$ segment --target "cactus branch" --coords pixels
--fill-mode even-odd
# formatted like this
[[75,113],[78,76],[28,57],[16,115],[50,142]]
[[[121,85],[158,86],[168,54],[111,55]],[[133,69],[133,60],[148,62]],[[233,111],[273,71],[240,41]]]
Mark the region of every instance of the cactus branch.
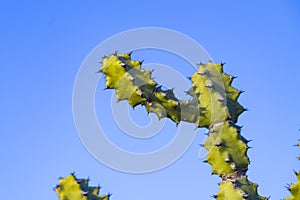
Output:
[[221,176],[220,191],[212,197],[221,200],[229,199],[238,200],[248,199],[259,200],[269,199],[259,195],[257,192],[257,185],[249,181],[246,174],[248,169],[249,159],[247,155],[248,145],[249,141],[241,135],[241,128],[237,124],[238,118],[246,109],[238,103],[238,98],[243,91],[237,89],[231,86],[235,76],[231,76],[223,72],[224,63],[218,64],[211,62],[204,64],[199,64],[198,71],[189,78],[192,82],[192,88],[186,92],[193,98],[190,100],[178,100],[172,90],[163,90],[161,86],[151,78],[151,72],[141,68],[142,62],[131,60],[131,53],[127,54],[120,54],[116,53],[104,58],[102,66],[99,72],[103,73],[106,77],[106,88],[115,90],[118,100],[127,100],[132,107],[139,105],[145,106],[147,112],[153,112],[160,118],[169,118],[177,124],[181,121],[194,123],[198,128],[202,127],[208,129],[208,137],[203,146],[208,152],[205,162],[212,166],[212,173]]
[[65,178],[61,178],[59,179],[59,183],[55,188],[55,190],[59,198],[59,200],[109,200],[111,195],[110,193],[106,195],[100,195],[99,197],[100,188],[101,190],[100,186],[94,187],[92,187],[88,185],[89,179],[77,179],[73,172],[72,174],[71,174]]

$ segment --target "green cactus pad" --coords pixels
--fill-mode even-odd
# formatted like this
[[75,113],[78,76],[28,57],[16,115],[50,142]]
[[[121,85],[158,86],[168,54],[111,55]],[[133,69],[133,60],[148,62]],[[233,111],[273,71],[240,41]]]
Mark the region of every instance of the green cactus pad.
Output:
[[230,124],[228,121],[217,126],[215,126],[210,129],[209,136],[204,145],[204,146],[209,153],[206,159],[207,162],[212,165],[212,173],[220,175],[232,173],[236,171],[244,172],[247,171],[247,167],[249,163],[249,160],[247,156],[247,146],[240,138],[240,134],[238,129]]
[[215,196],[217,200],[267,200],[268,198],[263,197],[257,194],[257,185],[247,180],[247,177],[243,176],[242,178],[234,181],[228,181],[220,183],[220,189],[219,193]]
[[220,184],[220,190],[216,196],[214,197],[218,200],[243,200],[243,192],[241,190],[237,189],[235,189],[233,183],[231,182],[223,182],[221,183]]
[[[198,98],[199,104],[199,108],[206,108],[206,112],[199,118],[198,125],[200,127],[208,127],[212,124],[225,121],[229,119],[236,123],[239,115],[245,110],[237,101],[239,95],[242,92],[238,90],[231,86],[233,77],[223,73],[223,65],[210,62],[207,65],[199,64],[199,69],[191,78],[193,84],[192,89]],[[191,93],[191,91],[188,92]]]
[[60,178],[59,183],[56,187],[55,190],[58,195],[59,199],[60,200],[108,200],[110,199],[110,195],[111,194],[98,196],[99,195],[100,187],[92,187],[88,186],[88,179],[77,179],[73,173],[65,178]]

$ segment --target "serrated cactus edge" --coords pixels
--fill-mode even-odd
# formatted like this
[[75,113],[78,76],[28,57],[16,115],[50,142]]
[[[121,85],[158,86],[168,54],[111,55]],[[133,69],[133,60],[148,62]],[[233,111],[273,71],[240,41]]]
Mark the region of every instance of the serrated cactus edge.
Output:
[[55,188],[55,190],[59,198],[59,200],[109,200],[111,195],[110,193],[105,195],[100,195],[99,197],[99,193],[101,188],[100,186],[95,187],[89,186],[89,179],[78,179],[73,172],[70,175],[64,178],[59,178],[59,183]]
[[[289,197],[285,198],[285,200],[299,200],[300,198],[300,171],[296,172],[295,170],[294,172],[297,177],[297,181],[293,184],[288,185],[287,188],[291,194]],[[300,143],[299,141],[297,145],[294,146],[300,147]],[[298,160],[300,160],[300,156],[298,156]]]

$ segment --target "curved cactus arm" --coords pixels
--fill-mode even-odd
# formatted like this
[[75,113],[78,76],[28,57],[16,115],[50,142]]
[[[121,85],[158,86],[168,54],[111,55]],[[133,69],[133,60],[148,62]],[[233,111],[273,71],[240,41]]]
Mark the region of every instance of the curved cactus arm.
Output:
[[59,198],[59,200],[109,200],[111,195],[112,194],[102,195],[99,196],[100,189],[99,185],[98,187],[90,187],[88,184],[89,180],[87,179],[79,179],[73,174],[71,174],[65,178],[61,178],[59,179],[59,183],[55,188],[55,190]]
[[247,178],[246,173],[248,169],[249,159],[247,155],[248,145],[248,141],[241,134],[241,128],[235,124],[238,120],[239,115],[243,113],[246,109],[238,103],[238,97],[243,92],[231,86],[235,77],[229,75],[223,72],[223,64],[218,64],[211,62],[199,65],[198,70],[190,79],[192,82],[192,87],[187,93],[193,98],[190,100],[180,100],[176,98],[172,90],[163,90],[151,77],[151,72],[141,68],[141,62],[131,60],[131,54],[120,54],[116,53],[104,58],[101,69],[99,71],[106,75],[106,88],[115,89],[118,100],[127,100],[132,107],[139,105],[145,106],[147,111],[155,113],[160,118],[165,117],[169,118],[177,124],[181,121],[185,121],[193,123],[198,127],[203,127],[209,130],[208,137],[203,145],[208,152],[208,155],[205,161],[212,166],[212,173],[220,176],[222,180],[219,193],[213,196],[217,199],[231,199],[236,200],[241,199],[269,199],[261,196],[257,193],[257,185],[251,182]]
[[131,54],[120,54],[116,53],[112,55],[104,58],[103,60],[101,69],[99,71],[106,75],[106,89],[115,89],[116,95],[118,100],[127,100],[129,104],[133,107],[140,105],[145,106],[148,113],[151,112],[155,113],[159,118],[167,117],[174,121],[175,123],[179,123],[180,119],[181,119],[180,112],[179,100],[175,96],[172,90],[163,90],[151,77],[151,71],[141,69],[142,61],[135,61],[131,60]]

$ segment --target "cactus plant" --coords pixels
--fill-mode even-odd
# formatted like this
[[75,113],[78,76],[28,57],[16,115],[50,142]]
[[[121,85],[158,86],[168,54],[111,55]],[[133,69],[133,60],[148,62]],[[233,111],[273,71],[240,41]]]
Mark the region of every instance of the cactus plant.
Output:
[[203,127],[208,129],[208,137],[203,146],[209,152],[205,161],[212,166],[212,174],[216,174],[222,178],[220,185],[220,191],[212,197],[220,200],[227,199],[232,199],[236,200],[243,199],[269,199],[259,195],[257,192],[258,185],[249,181],[246,173],[248,169],[249,159],[247,155],[248,145],[249,141],[241,135],[241,128],[237,124],[238,118],[246,109],[238,103],[238,97],[243,92],[231,86],[234,77],[223,72],[223,63],[219,64],[211,62],[199,65],[198,70],[190,79],[192,82],[192,87],[187,93],[191,96],[191,100],[178,100],[172,90],[163,90],[161,86],[151,78],[151,71],[142,69],[142,61],[135,61],[131,59],[131,53],[123,54],[116,52],[113,55],[103,57],[102,66],[99,71],[106,76],[106,89],[114,89],[118,100],[127,100],[132,107],[139,105],[145,106],[147,112],[153,112],[160,118],[167,117],[177,124],[181,121],[185,121],[193,123],[199,128]]
[[[300,199],[300,171],[296,172],[295,170],[294,172],[297,177],[297,181],[294,184],[288,185],[287,189],[290,191],[291,194],[292,195],[284,199],[287,200],[296,200]],[[298,142],[297,147],[300,147],[300,142]],[[300,160],[300,156],[298,156],[298,160]]]
[[59,183],[55,188],[55,190],[59,198],[59,200],[109,200],[111,195],[112,194],[102,195],[98,196],[100,191],[100,187],[91,187],[88,185],[89,179],[77,179],[73,172],[72,174],[71,174],[65,178],[61,178],[59,179]]

